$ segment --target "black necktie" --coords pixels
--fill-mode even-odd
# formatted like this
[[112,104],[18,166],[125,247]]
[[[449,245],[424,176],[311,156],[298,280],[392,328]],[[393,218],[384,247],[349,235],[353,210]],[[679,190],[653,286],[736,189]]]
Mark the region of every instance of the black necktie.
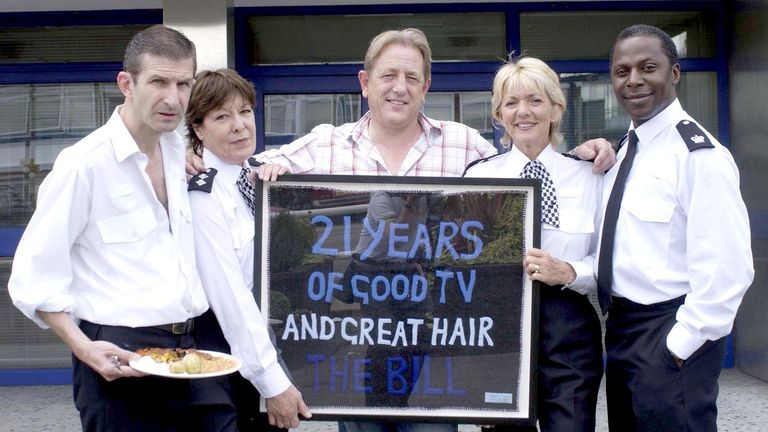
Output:
[[541,208],[542,216],[542,222],[546,223],[559,229],[559,211],[557,202],[556,193],[553,182],[547,170],[541,162],[537,160],[527,162],[520,175],[520,178],[542,179],[542,204]]
[[255,194],[252,183],[248,177],[248,172],[249,174],[251,168],[243,167],[236,183],[241,194],[255,216],[255,205],[254,194]]
[[619,168],[607,205],[604,219],[600,245],[597,282],[599,303],[603,314],[607,313],[610,308],[612,287],[614,242],[616,229],[616,225],[627,178],[633,163],[637,148],[637,136],[634,130],[631,130],[628,135],[626,154]]

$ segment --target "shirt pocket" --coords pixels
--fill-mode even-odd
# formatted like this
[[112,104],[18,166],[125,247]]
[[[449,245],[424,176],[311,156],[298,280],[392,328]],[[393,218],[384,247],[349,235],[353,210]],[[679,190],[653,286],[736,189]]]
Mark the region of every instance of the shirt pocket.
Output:
[[[574,187],[562,187],[558,189],[558,205],[560,228],[558,230],[569,233],[575,233],[590,234],[595,231],[594,220],[594,214],[585,208],[584,197],[584,192],[582,188]],[[545,224],[541,225],[546,229],[556,229]]]
[[643,222],[650,223],[669,224],[674,213],[675,205],[665,200],[652,198],[641,199],[635,198],[626,199],[622,204],[631,215]]
[[631,233],[628,239],[631,243],[630,253],[634,255],[632,259],[636,264],[650,270],[661,269],[667,265],[671,234],[672,220],[675,209],[674,203],[659,198],[643,197],[633,197],[628,200],[625,194],[625,200],[622,204],[629,214],[628,224],[627,228]]
[[103,242],[107,244],[136,242],[144,238],[156,228],[158,224],[151,207],[144,207],[121,215],[106,218],[98,221],[97,222],[98,229]]

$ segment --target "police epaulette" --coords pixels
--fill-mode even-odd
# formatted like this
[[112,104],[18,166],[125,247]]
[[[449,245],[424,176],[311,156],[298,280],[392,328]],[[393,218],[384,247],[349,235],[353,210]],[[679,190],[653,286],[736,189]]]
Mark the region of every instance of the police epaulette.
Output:
[[466,166],[464,171],[462,175],[462,177],[464,177],[470,168],[474,166],[487,161],[491,159],[502,155],[504,153],[499,153],[488,157],[475,160],[475,161],[471,162]]
[[564,157],[570,158],[578,161],[589,162],[594,162],[594,159],[588,160],[583,160],[579,158],[576,154],[568,152],[564,153],[557,153]]
[[188,191],[200,191],[210,193],[212,189],[214,179],[218,171],[214,168],[209,168],[204,172],[200,173],[194,176],[189,180],[188,187]]
[[257,167],[263,165],[264,163],[258,161],[252,156],[247,159],[248,164],[252,167]]
[[696,123],[689,120],[681,120],[676,126],[677,130],[691,152],[697,150],[705,148],[714,148],[714,146],[709,139],[707,135]]

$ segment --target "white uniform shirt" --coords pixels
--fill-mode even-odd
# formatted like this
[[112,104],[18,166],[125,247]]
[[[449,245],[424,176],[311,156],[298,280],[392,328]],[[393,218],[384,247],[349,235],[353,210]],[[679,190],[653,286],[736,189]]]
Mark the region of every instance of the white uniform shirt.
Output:
[[[569,263],[575,270],[577,277],[567,288],[585,294],[596,287],[596,278],[594,265],[597,236],[596,228],[599,224],[600,193],[602,189],[602,176],[592,175],[592,163],[572,159],[556,152],[551,146],[547,146],[539,155],[537,159],[543,164],[549,173],[556,191],[559,213],[560,229],[542,222],[541,248],[556,258]],[[513,145],[509,152],[477,164],[468,170],[465,177],[518,178],[530,159]]]
[[371,115],[369,111],[358,122],[345,124],[338,127],[327,124],[317,126],[307,135],[277,149],[265,151],[255,156],[257,160],[264,163],[275,163],[288,167],[290,172],[294,174],[373,175],[404,175],[409,176],[460,177],[469,162],[496,154],[496,149],[474,129],[460,123],[432,120],[420,113],[419,122],[424,132],[409,150],[397,173],[390,173],[385,166],[383,157],[370,137],[368,131]]
[[[715,147],[690,151],[675,126],[683,119],[694,122],[676,99],[671,105],[636,129],[639,143],[632,169],[628,177],[616,228],[613,268],[613,294],[643,304],[652,304],[687,295],[684,305],[677,311],[677,322],[667,337],[667,347],[681,358],[686,359],[708,340],[716,340],[729,333],[742,298],[754,275],[748,214],[739,189],[739,173],[731,154],[713,136],[704,131]],[[608,200],[620,163],[626,152],[626,145],[618,154],[619,162],[606,174],[603,192],[604,203]]]
[[252,212],[241,195],[236,183],[242,167],[224,162],[209,151],[204,150],[203,157],[206,166],[218,170],[214,178],[211,192],[192,191],[189,195],[195,222],[195,243],[198,268],[208,299],[234,355],[244,361],[240,373],[251,382],[265,398],[271,398],[285,391],[291,383],[278,362],[276,351],[270,339],[265,321],[252,294],[253,282],[255,222]]
[[74,145],[62,151],[39,189],[37,207],[17,248],[8,287],[15,305],[42,328],[48,327],[35,311],[66,312],[77,318],[100,324],[134,327],[158,325],[184,321],[203,313],[208,307],[196,270],[191,215],[186,189],[185,146],[176,132],[163,134],[160,139],[168,200],[168,213],[157,199],[145,169],[149,160],[140,150],[119,115],[119,106],[107,123]]

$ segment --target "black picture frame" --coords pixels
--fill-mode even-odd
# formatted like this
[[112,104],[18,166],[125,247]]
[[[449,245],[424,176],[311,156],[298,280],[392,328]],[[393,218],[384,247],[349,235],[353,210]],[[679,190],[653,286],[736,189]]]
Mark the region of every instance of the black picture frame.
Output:
[[538,328],[538,287],[527,278],[521,264],[526,249],[540,246],[540,180],[504,179],[321,175],[283,175],[277,182],[256,182],[257,206],[254,273],[254,293],[263,315],[274,331],[278,350],[316,420],[372,420],[533,425],[536,421],[536,384]]

